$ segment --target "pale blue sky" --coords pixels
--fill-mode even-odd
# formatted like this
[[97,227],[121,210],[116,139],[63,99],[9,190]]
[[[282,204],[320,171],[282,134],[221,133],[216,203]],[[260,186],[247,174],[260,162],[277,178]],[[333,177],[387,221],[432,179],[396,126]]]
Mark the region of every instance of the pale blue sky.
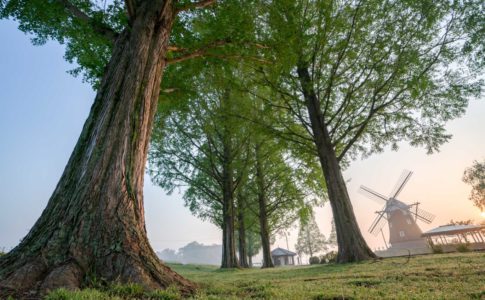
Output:
[[[0,51],[0,248],[4,247],[8,250],[19,242],[40,215],[60,176],[76,141],[95,95],[90,86],[65,72],[74,67],[63,60],[64,48],[53,41],[41,47],[32,46],[28,37],[18,30],[14,21],[0,20],[0,36],[3,42]],[[479,212],[467,199],[470,188],[461,182],[462,171],[475,160],[485,157],[485,101],[472,101],[466,116],[450,123],[448,127],[454,138],[450,143],[444,145],[440,153],[430,156],[426,155],[424,149],[414,149],[404,145],[399,152],[386,152],[363,161],[354,162],[344,175],[349,180],[348,188],[360,226],[364,235],[371,247],[383,246],[382,238],[365,233],[380,206],[356,192],[362,183],[384,194],[390,193],[403,168],[413,170],[415,174],[399,198],[405,202],[421,201],[423,208],[436,214],[437,218],[432,224],[420,226],[425,231],[452,219],[479,219]],[[153,246],[157,251],[168,247],[176,249],[194,240],[207,244],[221,243],[221,232],[210,223],[204,223],[192,216],[183,205],[180,195],[167,196],[146,177],[145,202],[147,229]],[[323,232],[328,234],[331,216],[328,206],[317,211],[317,220]],[[295,233],[290,234],[290,249],[294,249]],[[278,239],[275,246],[287,247],[282,239]]]

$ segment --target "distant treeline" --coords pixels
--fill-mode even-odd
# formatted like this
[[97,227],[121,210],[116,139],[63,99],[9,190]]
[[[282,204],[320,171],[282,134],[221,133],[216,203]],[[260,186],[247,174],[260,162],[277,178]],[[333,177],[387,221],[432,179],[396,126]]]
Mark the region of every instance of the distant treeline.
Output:
[[158,257],[162,260],[166,262],[174,262],[181,263],[219,265],[221,264],[222,254],[222,245],[212,244],[214,245],[205,245],[194,241],[181,248],[177,251],[168,248],[161,251],[162,252],[157,252]]

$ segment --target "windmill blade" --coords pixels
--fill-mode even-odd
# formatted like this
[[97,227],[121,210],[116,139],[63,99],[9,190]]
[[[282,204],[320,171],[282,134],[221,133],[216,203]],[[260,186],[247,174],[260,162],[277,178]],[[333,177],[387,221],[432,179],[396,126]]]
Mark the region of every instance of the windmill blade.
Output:
[[374,191],[373,190],[362,185],[361,184],[359,191],[361,194],[365,195],[369,198],[374,200],[381,204],[382,204],[382,200],[386,202],[389,200],[383,195]]
[[411,210],[410,211],[412,214],[416,216],[416,218],[428,224],[432,222],[436,216],[431,213],[421,209],[417,209],[416,212]]
[[395,199],[403,189],[405,185],[409,180],[413,172],[408,170],[404,170],[400,178],[396,184],[394,188],[390,198],[394,198]]
[[368,231],[375,236],[377,236],[382,229],[386,223],[386,219],[384,217],[384,211],[382,211],[378,213],[378,215],[374,221],[369,228],[369,230]]

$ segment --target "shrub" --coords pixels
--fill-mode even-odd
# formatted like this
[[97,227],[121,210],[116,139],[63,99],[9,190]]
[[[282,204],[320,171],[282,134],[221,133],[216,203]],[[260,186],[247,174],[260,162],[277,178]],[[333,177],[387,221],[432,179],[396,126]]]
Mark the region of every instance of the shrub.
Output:
[[325,254],[320,257],[320,262],[321,264],[332,263],[336,262],[337,254],[337,252],[335,251],[331,251]]
[[459,252],[469,252],[470,250],[469,243],[459,243],[461,244],[457,244],[456,249]]
[[320,261],[319,257],[315,256],[311,256],[313,257],[310,257],[309,262],[311,265],[315,264],[319,264],[320,262]]
[[443,249],[441,245],[433,245],[432,248],[432,252],[435,254],[441,254],[443,253]]

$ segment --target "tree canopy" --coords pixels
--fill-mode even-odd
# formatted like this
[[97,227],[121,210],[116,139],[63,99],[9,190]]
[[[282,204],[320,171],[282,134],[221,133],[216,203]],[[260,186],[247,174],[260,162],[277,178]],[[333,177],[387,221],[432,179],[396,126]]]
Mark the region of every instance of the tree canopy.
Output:
[[469,198],[474,204],[476,206],[482,210],[485,210],[485,160],[481,161],[474,161],[472,166],[466,169],[464,172],[462,180],[467,184],[471,185],[472,189]]

